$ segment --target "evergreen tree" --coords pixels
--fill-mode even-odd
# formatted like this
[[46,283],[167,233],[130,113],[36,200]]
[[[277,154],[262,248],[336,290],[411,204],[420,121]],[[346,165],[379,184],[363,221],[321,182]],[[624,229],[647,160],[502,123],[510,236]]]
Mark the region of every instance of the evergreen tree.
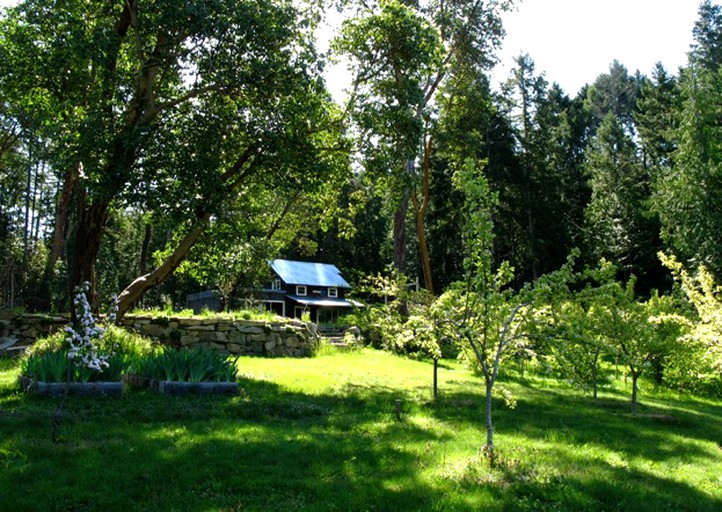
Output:
[[587,173],[592,193],[591,200],[585,212],[588,256],[595,260],[605,258],[615,263],[626,276],[636,275],[643,283],[646,291],[658,284],[659,274],[656,253],[659,246],[657,235],[659,231],[654,218],[647,213],[647,202],[649,195],[649,178],[638,156],[635,144],[620,122],[613,114],[609,113],[603,120],[592,143],[586,153],[585,169]]
[[661,219],[663,239],[682,261],[693,266],[705,265],[718,279],[722,278],[722,217],[717,213],[722,203],[722,98],[722,62],[720,58],[722,34],[722,16],[720,8],[705,1],[700,8],[700,18],[694,29],[695,42],[689,55],[689,66],[683,70],[680,80],[682,102],[677,126],[673,130],[673,138],[679,146],[673,156],[672,166],[660,175],[656,183],[655,207]]
[[677,146],[674,132],[678,125],[680,102],[680,92],[677,78],[666,71],[662,64],[658,63],[654,68],[651,79],[646,79],[642,84],[635,114],[635,120],[641,143],[645,165],[653,170],[653,175],[672,166],[672,156]]
[[704,0],[699,8],[698,14],[698,18],[693,29],[694,42],[691,46],[691,51],[689,55],[690,62],[697,66],[712,72],[715,74],[722,64],[722,5],[713,5],[710,0]]

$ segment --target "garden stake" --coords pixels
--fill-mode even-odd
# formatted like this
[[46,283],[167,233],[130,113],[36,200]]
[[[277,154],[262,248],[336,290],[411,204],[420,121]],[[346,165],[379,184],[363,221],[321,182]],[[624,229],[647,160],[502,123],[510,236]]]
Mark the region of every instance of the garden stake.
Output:
[[395,412],[397,420],[398,421],[402,421],[401,412],[401,408],[402,400],[397,398],[394,402],[395,408]]

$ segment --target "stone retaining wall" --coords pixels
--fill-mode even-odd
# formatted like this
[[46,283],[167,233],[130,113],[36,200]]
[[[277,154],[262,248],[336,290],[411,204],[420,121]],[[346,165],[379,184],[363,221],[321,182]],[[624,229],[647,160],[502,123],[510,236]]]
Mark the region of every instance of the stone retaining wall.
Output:
[[36,339],[61,330],[69,321],[69,315],[57,315],[29,314],[19,315],[3,311],[0,315],[0,339],[12,338],[17,340],[15,345],[24,346],[32,344]]
[[[131,316],[127,314],[120,322],[124,327],[172,346],[179,347],[203,346],[235,354],[281,357],[303,357],[312,355],[319,346],[319,338],[314,324],[309,324],[296,320],[287,320],[281,319],[277,322],[271,322],[220,318]],[[30,345],[38,338],[60,330],[69,323],[69,315],[14,315],[4,312],[0,317],[0,339],[15,337],[17,346]]]
[[126,316],[120,323],[126,327],[146,336],[157,339],[164,343],[179,347],[203,346],[235,354],[277,357],[303,357],[313,355],[319,344],[319,339],[314,325],[295,320],[280,321],[275,323],[260,321],[213,318],[173,317],[155,318],[148,316]]

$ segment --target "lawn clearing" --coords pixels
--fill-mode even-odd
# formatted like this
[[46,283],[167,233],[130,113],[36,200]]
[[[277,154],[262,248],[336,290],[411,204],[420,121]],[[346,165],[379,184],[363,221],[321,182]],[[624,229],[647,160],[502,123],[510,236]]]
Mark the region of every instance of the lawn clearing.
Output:
[[[478,450],[484,441],[482,381],[455,363],[443,362],[439,375],[441,401],[431,402],[432,365],[370,350],[301,359],[241,358],[238,362],[244,394],[239,397],[166,397],[147,392],[128,393],[117,399],[70,398],[59,444],[50,443],[50,419],[57,403],[53,399],[27,396],[16,391],[17,363],[0,359],[0,510],[577,510],[721,510],[722,502],[722,403],[681,397],[644,388],[638,417],[631,417],[626,388],[602,393],[597,403],[587,396],[545,379],[501,380],[517,399],[516,409],[505,408],[501,400],[494,403],[500,466],[491,469]],[[395,415],[395,400],[401,400],[401,422]]]

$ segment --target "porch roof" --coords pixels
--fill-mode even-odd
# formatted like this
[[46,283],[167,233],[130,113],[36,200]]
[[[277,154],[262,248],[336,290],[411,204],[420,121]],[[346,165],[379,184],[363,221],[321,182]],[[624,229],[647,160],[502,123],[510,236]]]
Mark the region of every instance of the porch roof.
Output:
[[361,307],[361,304],[351,300],[338,298],[320,297],[313,297],[292,295],[288,295],[287,298],[292,300],[300,304],[321,307],[339,307],[343,308],[354,307]]

